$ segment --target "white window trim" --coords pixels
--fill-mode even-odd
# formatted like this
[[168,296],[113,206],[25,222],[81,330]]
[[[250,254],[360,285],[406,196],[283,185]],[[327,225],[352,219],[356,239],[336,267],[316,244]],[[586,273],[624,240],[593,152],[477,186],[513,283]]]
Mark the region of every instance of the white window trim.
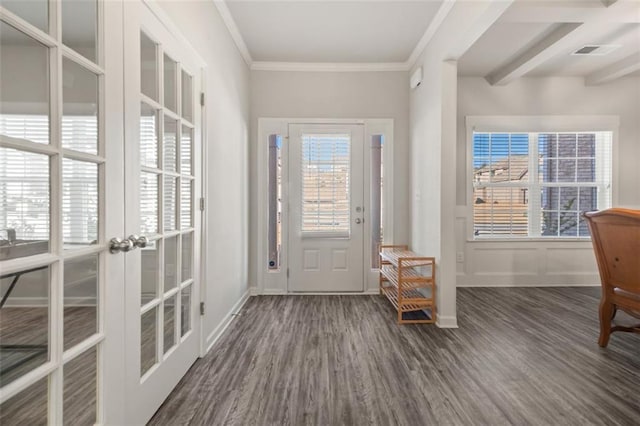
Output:
[[619,116],[609,115],[501,115],[497,116],[465,116],[466,134],[466,167],[465,180],[467,189],[466,230],[466,241],[471,243],[492,242],[507,242],[512,241],[525,242],[529,241],[562,242],[578,241],[583,242],[589,242],[589,238],[551,237],[515,237],[511,236],[499,237],[495,236],[478,239],[474,238],[473,205],[473,145],[473,132],[491,132],[522,133],[535,132],[539,133],[550,132],[584,132],[595,131],[612,133],[612,152],[611,201],[613,206],[618,205],[618,189],[619,185],[618,166],[618,136],[620,121]]

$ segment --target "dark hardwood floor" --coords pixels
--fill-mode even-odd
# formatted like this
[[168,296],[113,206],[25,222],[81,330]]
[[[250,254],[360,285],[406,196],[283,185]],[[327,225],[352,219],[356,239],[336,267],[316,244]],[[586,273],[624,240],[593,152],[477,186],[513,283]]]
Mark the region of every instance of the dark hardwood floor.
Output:
[[431,325],[396,325],[394,312],[386,299],[376,296],[265,296],[252,298],[209,354],[193,366],[149,423],[153,425],[502,425],[587,425],[640,425],[640,336],[623,333],[614,334],[607,350],[597,347],[599,288],[463,288],[458,290],[459,329],[440,329]]

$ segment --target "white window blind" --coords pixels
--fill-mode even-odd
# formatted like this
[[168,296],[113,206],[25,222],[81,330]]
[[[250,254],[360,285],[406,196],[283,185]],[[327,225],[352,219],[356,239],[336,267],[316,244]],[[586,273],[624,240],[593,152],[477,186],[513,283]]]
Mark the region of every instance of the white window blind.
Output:
[[302,233],[328,233],[340,236],[348,236],[350,229],[350,145],[351,139],[349,134],[304,134],[302,138],[301,178],[302,186]]
[[38,143],[49,144],[49,117],[46,115],[9,114],[0,114],[0,134],[19,139],[23,139]]
[[580,215],[584,212],[611,207],[612,145],[612,132],[507,133],[473,132],[473,216],[475,237],[540,237],[573,238],[589,237],[588,227]]

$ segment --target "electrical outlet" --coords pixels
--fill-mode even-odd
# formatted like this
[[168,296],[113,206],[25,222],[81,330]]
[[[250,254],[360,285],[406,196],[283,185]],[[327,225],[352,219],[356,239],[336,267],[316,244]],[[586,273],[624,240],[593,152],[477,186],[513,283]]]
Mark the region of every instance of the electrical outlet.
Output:
[[463,263],[464,261],[464,252],[461,251],[456,253],[456,261],[459,263]]

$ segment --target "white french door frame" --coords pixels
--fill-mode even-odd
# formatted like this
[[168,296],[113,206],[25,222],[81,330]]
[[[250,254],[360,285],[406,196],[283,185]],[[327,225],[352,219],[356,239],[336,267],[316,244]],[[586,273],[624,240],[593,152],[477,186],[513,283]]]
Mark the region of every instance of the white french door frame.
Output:
[[[383,154],[384,191],[382,202],[384,214],[383,223],[385,243],[393,243],[393,218],[394,202],[393,198],[394,132],[394,119],[329,119],[307,118],[258,118],[257,186],[258,198],[257,237],[257,262],[256,267],[258,283],[252,290],[252,294],[286,294],[290,293],[287,275],[289,252],[289,124],[333,125],[362,124],[364,128],[364,223],[363,259],[364,277],[364,293],[350,292],[344,294],[378,294],[378,270],[371,267],[371,260],[368,255],[372,242],[370,223],[371,189],[371,140],[374,135],[384,135]],[[268,176],[269,172],[268,162],[269,156],[268,142],[271,135],[282,135],[282,172],[281,255],[280,269],[276,270],[268,270],[268,260],[269,182]]]

